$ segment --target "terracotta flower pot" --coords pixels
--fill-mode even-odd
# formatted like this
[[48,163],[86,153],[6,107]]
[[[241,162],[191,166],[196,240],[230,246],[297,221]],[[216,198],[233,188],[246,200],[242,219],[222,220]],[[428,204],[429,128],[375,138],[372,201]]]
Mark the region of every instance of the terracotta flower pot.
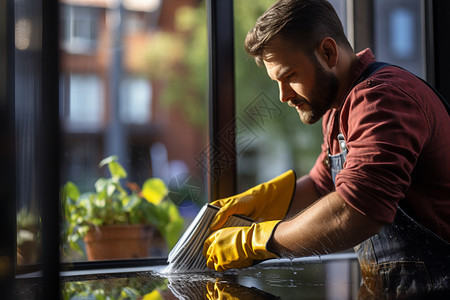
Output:
[[88,260],[101,260],[124,259],[139,258],[148,257],[150,253],[151,240],[155,234],[156,228],[151,225],[109,225],[107,226],[92,227],[84,238]]

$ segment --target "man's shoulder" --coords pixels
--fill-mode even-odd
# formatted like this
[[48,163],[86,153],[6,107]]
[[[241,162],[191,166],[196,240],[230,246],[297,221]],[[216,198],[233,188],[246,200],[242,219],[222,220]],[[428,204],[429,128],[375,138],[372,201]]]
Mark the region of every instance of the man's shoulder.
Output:
[[411,104],[416,105],[423,110],[431,103],[438,104],[440,101],[438,97],[428,85],[418,77],[406,70],[395,66],[390,65],[379,70],[355,86],[349,94],[346,100],[346,105],[372,105],[375,101],[379,105],[385,105],[392,106],[396,109],[402,110],[403,108],[410,109]]

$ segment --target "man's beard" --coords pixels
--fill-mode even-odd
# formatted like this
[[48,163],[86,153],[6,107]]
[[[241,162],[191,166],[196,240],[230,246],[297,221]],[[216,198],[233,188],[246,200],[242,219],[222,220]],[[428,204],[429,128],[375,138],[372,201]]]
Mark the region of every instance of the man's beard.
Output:
[[333,73],[329,72],[327,73],[316,59],[316,74],[315,83],[316,83],[310,93],[309,97],[306,101],[307,110],[298,110],[299,115],[302,122],[309,125],[313,124],[320,120],[325,113],[330,109],[336,97],[338,89],[338,79]]

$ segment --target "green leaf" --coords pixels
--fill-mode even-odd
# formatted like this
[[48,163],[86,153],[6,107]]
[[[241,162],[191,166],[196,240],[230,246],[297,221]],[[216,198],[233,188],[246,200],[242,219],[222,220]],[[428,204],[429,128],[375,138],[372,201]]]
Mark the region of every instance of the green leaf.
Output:
[[180,237],[181,232],[183,228],[183,220],[175,220],[177,221],[173,221],[166,226],[164,230],[164,234],[167,245],[169,251],[175,246],[178,241]]
[[99,193],[103,192],[101,191],[106,191],[106,187],[107,187],[110,181],[111,180],[109,180],[105,178],[99,178],[95,183],[96,192]]
[[85,235],[86,237],[86,235],[90,228],[88,225],[83,225],[85,226],[79,226],[77,229],[78,235],[79,233],[79,238],[83,238]]
[[69,181],[65,184],[64,189],[64,198],[68,199],[67,198],[75,200],[79,198],[80,196],[80,192],[78,188],[73,182]]
[[159,226],[162,220],[161,221],[161,216],[158,207],[154,205],[154,204],[150,202],[146,202],[145,208],[142,209],[142,213],[144,214],[146,221],[147,219],[149,223]]
[[108,198],[112,196],[116,190],[117,185],[113,183],[109,182],[106,188],[106,194]]
[[79,237],[80,238],[78,234],[72,234],[68,236],[68,237],[69,242],[74,242],[78,241]]
[[169,250],[173,248],[177,242],[181,234],[182,228],[183,230],[184,221],[180,214],[178,209],[175,204],[169,201],[167,201],[168,205],[168,210],[169,222],[165,228],[165,237]]
[[141,200],[136,194],[133,194],[128,197],[126,197],[122,200],[122,204],[125,211],[130,212],[134,209],[136,208],[136,206],[140,204]]
[[150,178],[145,181],[142,188],[142,196],[149,202],[154,204],[158,204],[165,198],[168,193],[168,190],[165,184],[161,179],[157,178]]
[[112,178],[125,178],[127,177],[127,173],[126,171],[121,164],[117,161],[119,159],[118,158],[115,154],[104,159],[99,163],[99,167],[103,167],[103,166],[107,165]]
[[104,166],[109,164],[114,161],[117,161],[118,157],[119,156],[114,155],[110,155],[112,156],[107,157],[100,161],[99,166],[100,168]]
[[126,171],[119,162],[115,161],[113,161],[108,164],[108,166],[109,170],[113,178],[125,178],[127,177],[127,173]]
[[81,254],[83,254],[83,252],[80,246],[79,246],[77,242],[69,241],[69,244],[71,248]]
[[94,198],[92,203],[97,207],[100,208],[102,208],[106,206],[106,202],[104,198]]

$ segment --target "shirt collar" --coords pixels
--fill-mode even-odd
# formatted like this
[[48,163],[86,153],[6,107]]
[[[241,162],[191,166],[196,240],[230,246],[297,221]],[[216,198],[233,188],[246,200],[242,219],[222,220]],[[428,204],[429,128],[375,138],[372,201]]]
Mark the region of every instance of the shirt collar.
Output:
[[357,54],[358,59],[359,58],[353,73],[352,76],[352,84],[356,83],[356,80],[360,77],[362,73],[371,63],[375,61],[375,59],[374,55],[371,50],[368,48],[358,53]]

